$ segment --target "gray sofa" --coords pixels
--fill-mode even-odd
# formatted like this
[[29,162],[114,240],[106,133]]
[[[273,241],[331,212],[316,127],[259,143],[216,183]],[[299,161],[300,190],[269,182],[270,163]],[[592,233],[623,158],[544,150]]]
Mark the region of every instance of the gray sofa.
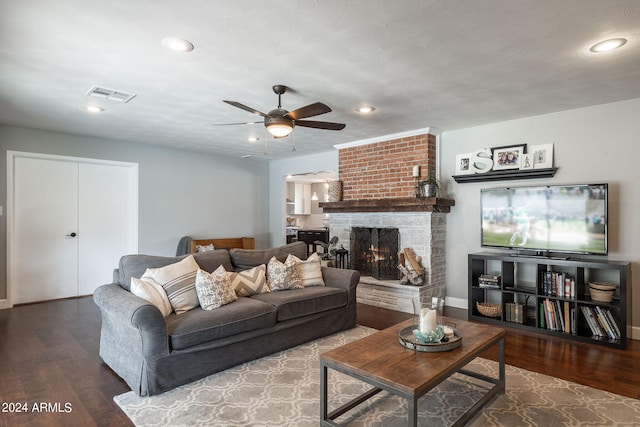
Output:
[[[158,394],[233,366],[356,326],[356,289],[359,279],[359,272],[352,270],[321,267],[325,286],[319,286],[260,294],[249,297],[239,297],[236,301],[211,311],[203,310],[199,307],[179,315],[173,313],[164,318],[157,307],[129,292],[131,277],[140,278],[147,268],[156,268],[177,262],[185,256],[169,257],[142,255],[128,255],[121,258],[119,266],[114,272],[114,283],[101,286],[94,292],[94,300],[101,310],[102,320],[100,343],[100,355],[105,363],[126,382],[135,393],[142,396]],[[233,249],[193,254],[201,269],[212,273],[221,264],[229,271],[238,271],[265,263],[274,255],[282,262],[290,253],[306,260],[307,246],[300,241],[282,247],[263,250]]]

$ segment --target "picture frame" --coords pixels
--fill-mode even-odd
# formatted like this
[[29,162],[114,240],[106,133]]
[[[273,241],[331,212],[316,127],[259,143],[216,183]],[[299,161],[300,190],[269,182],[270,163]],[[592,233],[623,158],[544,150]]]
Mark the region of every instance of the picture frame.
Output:
[[493,170],[499,170],[520,169],[520,160],[526,149],[526,144],[522,144],[524,145],[496,147],[492,148]]
[[534,164],[533,153],[524,153],[521,158],[520,163],[520,170],[529,170],[534,169]]
[[473,174],[474,170],[471,164],[471,159],[474,153],[467,153],[463,154],[456,154],[456,160],[455,175],[462,175]]
[[534,169],[553,168],[553,143],[548,144],[543,144],[539,145],[531,146],[530,151],[533,157],[534,163]]

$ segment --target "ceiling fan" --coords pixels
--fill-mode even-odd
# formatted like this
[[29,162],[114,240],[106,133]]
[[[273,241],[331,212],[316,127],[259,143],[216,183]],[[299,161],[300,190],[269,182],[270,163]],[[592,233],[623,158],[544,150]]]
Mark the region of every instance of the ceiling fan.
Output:
[[318,102],[302,107],[290,112],[282,108],[281,103],[281,96],[289,89],[284,85],[274,85],[272,88],[274,93],[278,95],[278,107],[266,114],[255,109],[247,106],[235,101],[225,100],[223,102],[252,113],[264,117],[264,125],[269,132],[276,138],[282,138],[288,136],[293,130],[295,126],[329,130],[341,130],[345,128],[345,124],[329,122],[308,120],[301,120],[303,119],[327,113],[332,111],[330,107],[322,103]]

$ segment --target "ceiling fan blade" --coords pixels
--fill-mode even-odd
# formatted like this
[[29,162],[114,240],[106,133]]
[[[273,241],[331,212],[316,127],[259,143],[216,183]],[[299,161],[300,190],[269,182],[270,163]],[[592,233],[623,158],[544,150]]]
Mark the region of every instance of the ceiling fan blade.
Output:
[[261,112],[252,108],[235,101],[223,100],[223,102],[224,102],[235,107],[242,109],[251,113],[259,115],[263,117],[268,117],[267,114]]
[[245,125],[262,124],[262,122],[240,122],[236,123],[230,123],[216,124],[212,124],[212,126],[226,126],[241,125]]
[[314,121],[302,120],[300,121],[295,121],[295,125],[298,126],[313,128],[331,130],[343,130],[346,126],[345,124],[328,122],[318,121]]
[[285,117],[295,120],[303,119],[309,117],[315,116],[327,113],[332,111],[331,108],[324,104],[319,102],[296,109],[286,114]]

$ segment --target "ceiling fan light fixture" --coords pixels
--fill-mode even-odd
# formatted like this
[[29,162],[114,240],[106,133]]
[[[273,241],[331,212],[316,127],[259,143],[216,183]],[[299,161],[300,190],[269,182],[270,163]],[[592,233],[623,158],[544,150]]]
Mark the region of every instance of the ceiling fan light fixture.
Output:
[[287,136],[293,131],[293,127],[287,123],[268,123],[266,125],[267,129],[273,136],[278,138]]
[[287,112],[274,110],[270,112],[270,116],[266,117],[264,121],[264,124],[270,134],[277,138],[287,137],[293,130],[293,121],[281,116]]
[[606,40],[597,43],[590,47],[590,51],[594,53],[600,53],[609,52],[613,50],[617,49],[621,47],[627,43],[627,39],[623,38],[614,38]]

